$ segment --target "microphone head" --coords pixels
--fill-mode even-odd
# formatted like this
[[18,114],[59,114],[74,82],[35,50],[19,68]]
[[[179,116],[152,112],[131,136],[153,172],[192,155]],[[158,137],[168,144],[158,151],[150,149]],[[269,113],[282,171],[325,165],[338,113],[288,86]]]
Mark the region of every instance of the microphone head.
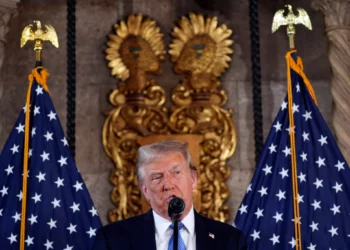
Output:
[[178,197],[175,197],[171,199],[168,206],[168,214],[172,221],[178,220],[184,211],[185,207],[185,205],[184,200]]

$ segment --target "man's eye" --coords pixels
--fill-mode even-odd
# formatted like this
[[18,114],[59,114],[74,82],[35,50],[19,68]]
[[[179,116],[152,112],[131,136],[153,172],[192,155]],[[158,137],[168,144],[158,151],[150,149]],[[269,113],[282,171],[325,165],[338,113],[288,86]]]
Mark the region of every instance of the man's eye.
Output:
[[176,175],[178,175],[182,172],[180,171],[174,171],[175,176]]
[[160,180],[161,178],[161,176],[154,176],[153,175],[152,180]]

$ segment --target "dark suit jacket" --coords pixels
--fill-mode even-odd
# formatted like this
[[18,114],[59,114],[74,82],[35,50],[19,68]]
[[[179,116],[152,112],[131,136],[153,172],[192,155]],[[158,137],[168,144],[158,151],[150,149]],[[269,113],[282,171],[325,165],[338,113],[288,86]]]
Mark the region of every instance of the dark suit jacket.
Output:
[[[152,210],[149,210],[148,212],[142,215],[130,218],[125,220],[112,223],[103,227],[98,230],[94,245],[92,250],[156,250],[155,231],[155,227]],[[246,240],[242,232],[230,225],[206,218],[195,212],[196,250],[247,250]],[[209,235],[214,235],[214,237],[210,237]]]

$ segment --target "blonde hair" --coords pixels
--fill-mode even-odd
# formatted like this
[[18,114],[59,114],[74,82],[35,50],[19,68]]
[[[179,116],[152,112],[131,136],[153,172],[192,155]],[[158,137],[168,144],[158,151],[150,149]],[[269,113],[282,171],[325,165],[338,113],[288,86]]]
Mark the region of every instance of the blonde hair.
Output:
[[178,153],[182,154],[184,158],[186,163],[190,169],[197,172],[196,168],[192,161],[190,154],[187,149],[187,143],[173,140],[164,140],[155,143],[143,146],[138,149],[136,169],[139,182],[141,182],[144,176],[143,166],[151,162],[155,159],[166,156],[169,153]]

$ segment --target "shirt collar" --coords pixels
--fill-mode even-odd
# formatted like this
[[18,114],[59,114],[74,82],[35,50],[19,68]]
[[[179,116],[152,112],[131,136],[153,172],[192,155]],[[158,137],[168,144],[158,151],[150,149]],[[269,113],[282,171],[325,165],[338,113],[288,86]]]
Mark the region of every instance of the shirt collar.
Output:
[[159,215],[153,210],[152,210],[155,223],[156,233],[159,236],[157,237],[162,237],[171,224],[172,222],[164,218]]
[[194,212],[193,205],[192,207],[187,215],[182,221],[182,222],[191,235],[194,235],[195,223]]
[[[156,231],[156,232],[158,235],[158,237],[160,237],[164,234],[171,224],[172,222],[167,219],[164,218],[159,215],[153,210],[152,210],[155,223]],[[191,235],[194,235],[195,223],[194,212],[193,205],[192,207],[187,215],[182,221],[182,222]]]

